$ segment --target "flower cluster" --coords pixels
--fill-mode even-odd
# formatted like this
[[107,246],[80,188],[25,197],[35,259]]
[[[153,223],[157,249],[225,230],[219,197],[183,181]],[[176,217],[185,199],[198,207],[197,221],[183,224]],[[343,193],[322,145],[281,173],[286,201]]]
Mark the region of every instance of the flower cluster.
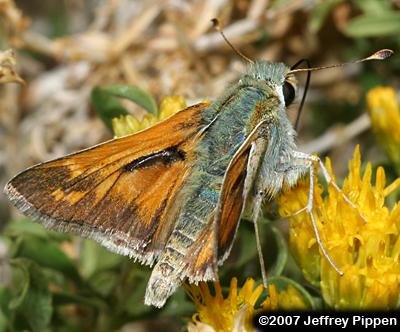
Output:
[[215,331],[219,332],[238,331],[252,331],[251,318],[258,312],[262,310],[296,310],[307,309],[308,307],[302,295],[297,289],[290,285],[285,289],[278,292],[274,284],[270,284],[268,288],[268,295],[264,301],[261,301],[261,296],[267,292],[262,284],[257,286],[254,280],[250,278],[246,280],[242,288],[238,291],[237,278],[232,278],[228,294],[225,298],[219,282],[214,282],[214,294],[212,294],[207,283],[202,282],[198,285],[192,284],[185,285],[186,292],[195,304],[198,313],[193,315],[192,321],[189,325],[189,331],[193,332],[202,331]]
[[[331,307],[337,309],[391,309],[396,308],[400,299],[400,202],[391,209],[385,205],[385,198],[400,186],[400,178],[387,186],[384,169],[378,167],[375,177],[375,185],[371,184],[372,166],[368,163],[364,172],[361,172],[361,156],[358,146],[349,165],[349,174],[343,184],[343,194],[356,204],[356,209],[343,199],[343,195],[329,184],[327,197],[323,197],[323,189],[321,185],[316,186],[314,194],[314,214],[322,240],[329,254],[344,273],[343,277],[337,273],[323,255],[316,241],[309,215],[304,212],[290,218],[290,243],[293,254],[307,279],[316,286],[320,286],[324,300]],[[294,189],[281,195],[279,201],[281,215],[289,217],[307,204],[309,187],[308,181],[303,180]],[[328,158],[326,164],[331,176],[334,178]]]

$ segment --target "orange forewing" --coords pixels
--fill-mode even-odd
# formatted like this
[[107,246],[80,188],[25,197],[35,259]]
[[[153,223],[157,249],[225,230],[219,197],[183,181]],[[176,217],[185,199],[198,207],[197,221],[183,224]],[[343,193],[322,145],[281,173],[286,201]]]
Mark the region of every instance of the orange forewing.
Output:
[[170,209],[194,163],[194,149],[200,138],[199,133],[203,127],[201,112],[209,104],[199,104],[179,112],[167,120],[139,133],[110,141],[56,160],[37,165],[19,174],[7,184],[6,191],[15,204],[26,214],[38,219],[47,227],[55,230],[72,232],[95,240],[112,250],[138,259],[144,263],[151,264],[164,246],[173,228],[174,217],[168,213],[177,209]]

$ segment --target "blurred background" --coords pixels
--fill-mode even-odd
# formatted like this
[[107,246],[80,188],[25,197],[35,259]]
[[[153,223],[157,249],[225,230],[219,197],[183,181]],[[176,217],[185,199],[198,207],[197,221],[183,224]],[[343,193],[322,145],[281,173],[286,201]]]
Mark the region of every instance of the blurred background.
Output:
[[[280,62],[292,65],[305,57],[314,66],[340,63],[365,57],[382,48],[394,49],[395,55],[387,61],[353,65],[313,73],[298,132],[300,150],[330,156],[337,177],[346,173],[348,160],[352,157],[355,145],[360,144],[363,157],[374,165],[384,165],[389,179],[394,179],[398,174],[373,135],[367,111],[366,94],[371,88],[382,85],[399,90],[400,61],[397,53],[400,43],[400,0],[235,0],[170,1],[132,0],[0,0],[0,50],[13,49],[16,54],[16,70],[25,81],[24,85],[12,83],[0,86],[0,188],[12,176],[30,165],[87,147],[111,138],[112,134],[96,114],[91,97],[92,88],[100,85],[118,83],[135,85],[153,96],[157,102],[167,95],[183,95],[189,105],[205,100],[213,100],[245,70],[246,63],[234,53],[212,27],[210,19],[219,17],[229,41],[249,58]],[[66,235],[46,232],[41,226],[28,222],[12,208],[1,192],[0,202],[0,330],[15,329],[78,331],[93,330],[146,331],[161,325],[165,331],[180,331],[195,309],[182,291],[178,292],[162,311],[143,306],[143,297],[149,269],[140,267],[125,258],[109,253],[92,242],[74,239]],[[237,274],[242,280],[248,276],[259,277],[255,248],[245,247],[253,235],[252,226],[242,228],[232,260],[228,261],[222,272],[222,278]],[[306,76],[299,73],[299,91],[296,101],[287,111],[292,119],[296,117]],[[134,103],[120,101],[129,113],[141,118],[146,112]]]

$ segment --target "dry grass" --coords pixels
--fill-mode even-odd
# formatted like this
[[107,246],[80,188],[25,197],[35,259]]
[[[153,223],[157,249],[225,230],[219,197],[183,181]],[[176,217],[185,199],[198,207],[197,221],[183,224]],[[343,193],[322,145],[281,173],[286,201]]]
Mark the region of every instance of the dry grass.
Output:
[[[29,16],[21,11],[12,0],[1,0],[0,11],[5,29],[5,43],[10,47],[29,52],[18,53],[19,71],[27,82],[26,86],[8,86],[3,88],[0,111],[2,129],[0,133],[1,149],[0,162],[6,169],[7,176],[32,163],[52,158],[101,141],[109,135],[90,109],[89,96],[92,87],[99,84],[119,82],[138,85],[160,99],[164,95],[183,94],[191,104],[204,99],[213,99],[221,93],[229,82],[234,81],[246,65],[227,46],[218,33],[213,30],[209,19],[219,16],[225,27],[225,32],[231,42],[252,58],[293,63],[303,57],[316,58],[319,64],[338,61],[338,48],[331,48],[332,43],[349,43],[338,33],[353,9],[347,3],[334,9],[330,23],[334,29],[316,34],[311,32],[304,22],[313,9],[309,1],[290,1],[278,7],[273,1],[262,0],[246,1],[133,1],[125,0],[103,1],[92,1],[90,5],[81,0],[56,2],[58,6],[63,6],[70,23],[64,36],[52,39],[46,36],[50,28],[45,16]],[[321,94],[328,94],[328,98],[341,98],[355,102],[360,98],[358,86],[348,79],[355,75],[359,67],[316,74],[312,87],[323,87],[318,93],[310,92],[310,99],[321,98]],[[52,1],[34,1],[29,5],[21,1],[23,7],[34,15]],[[141,112],[133,107],[131,112]]]

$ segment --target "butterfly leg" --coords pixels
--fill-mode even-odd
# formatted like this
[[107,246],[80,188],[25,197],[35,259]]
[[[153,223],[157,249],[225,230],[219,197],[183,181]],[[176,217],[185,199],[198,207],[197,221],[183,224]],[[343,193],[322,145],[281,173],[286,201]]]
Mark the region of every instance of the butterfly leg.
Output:
[[314,174],[315,170],[314,165],[312,161],[310,161],[309,164],[309,169],[310,183],[308,203],[306,207],[306,210],[309,215],[311,219],[312,225],[316,238],[318,244],[323,254],[329,262],[334,269],[341,275],[343,275],[343,273],[340,269],[336,264],[327,251],[320,236],[316,221],[313,213],[314,193]]
[[245,192],[244,197],[248,197],[248,194],[253,184],[255,186],[254,193],[254,197],[251,203],[251,219],[254,225],[256,245],[264,288],[268,288],[268,284],[264,258],[262,251],[261,239],[259,229],[259,222],[262,212],[262,206],[265,195],[264,185],[262,181],[256,181],[256,178],[260,161],[263,157],[268,146],[268,141],[264,137],[260,137],[253,142],[250,154],[247,170],[248,175],[245,184]]
[[360,217],[362,218],[365,223],[367,223],[367,221],[365,217],[362,212],[357,207],[343,192],[329,174],[329,173],[326,168],[326,167],[322,161],[319,157],[316,157],[320,166],[326,181],[334,187],[341,195],[346,202],[359,213]]
[[[350,198],[346,196],[342,190],[331,177],[326,167],[322,161],[318,156],[306,154],[306,153],[299,152],[295,152],[294,157],[297,159],[304,160],[312,162],[318,162],[321,169],[324,177],[327,183],[332,185],[334,189],[338,192],[349,205],[357,211],[365,223],[367,223],[367,221],[365,217],[361,211],[358,208],[350,199]],[[305,207],[300,210],[296,212],[293,216],[297,215],[305,210],[306,210],[307,207]]]
[[254,225],[255,234],[257,251],[258,251],[259,260],[263,283],[264,287],[268,289],[268,283],[267,279],[264,259],[262,251],[262,247],[260,239],[259,228],[259,222],[261,211],[262,202],[263,200],[263,196],[261,192],[257,192],[254,203],[253,209],[252,218]]
[[308,201],[307,205],[303,208],[292,215],[296,215],[305,211],[309,214],[314,232],[316,237],[317,242],[323,254],[329,262],[334,269],[341,275],[343,275],[343,273],[338,266],[337,266],[325,247],[321,238],[313,212],[314,198],[314,186],[315,188],[314,176],[315,172],[314,161],[318,161],[315,156],[302,153],[296,151],[295,157],[297,161],[294,166],[290,165],[289,164],[286,168],[281,166],[281,170],[285,172],[292,172],[298,169],[299,173],[307,169],[309,173],[310,183]]

